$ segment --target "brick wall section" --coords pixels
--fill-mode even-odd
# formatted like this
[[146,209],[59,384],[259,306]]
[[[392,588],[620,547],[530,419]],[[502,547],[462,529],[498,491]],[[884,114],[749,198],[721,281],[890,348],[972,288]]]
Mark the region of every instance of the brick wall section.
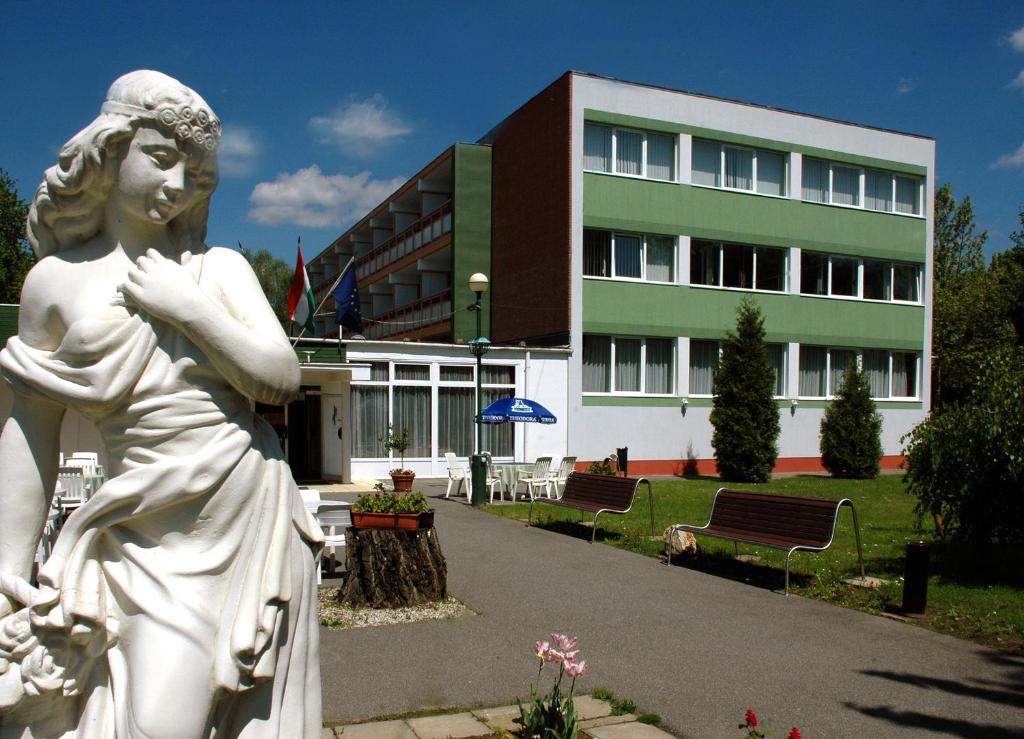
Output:
[[571,196],[570,183],[571,75],[567,73],[514,112],[488,136],[492,150],[491,339],[498,344],[522,341],[537,344],[567,343],[570,326],[570,218]]

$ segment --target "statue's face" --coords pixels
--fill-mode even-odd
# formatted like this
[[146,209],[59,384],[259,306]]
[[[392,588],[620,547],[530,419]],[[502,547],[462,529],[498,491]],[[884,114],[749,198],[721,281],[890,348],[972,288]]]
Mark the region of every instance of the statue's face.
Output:
[[137,130],[119,167],[116,186],[110,195],[110,204],[119,217],[154,224],[167,224],[202,198],[209,195],[217,184],[217,171],[215,155],[200,147],[183,144],[167,132],[155,127],[143,126]]

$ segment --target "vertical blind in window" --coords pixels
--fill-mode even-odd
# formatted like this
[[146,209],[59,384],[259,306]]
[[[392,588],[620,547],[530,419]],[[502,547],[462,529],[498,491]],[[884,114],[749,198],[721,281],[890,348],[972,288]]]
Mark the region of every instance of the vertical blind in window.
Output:
[[[384,452],[378,440],[387,434],[388,416],[388,388],[384,386],[363,386],[353,385],[351,389],[352,407],[352,457],[384,457]],[[387,364],[384,363],[386,381]],[[371,366],[371,377],[373,371]]]
[[588,124],[584,125],[584,169],[604,172],[611,172],[612,132],[610,128]]
[[892,210],[892,186],[893,178],[890,173],[871,170],[865,170],[865,207],[872,210],[888,212]]
[[438,454],[442,455],[450,452],[462,457],[472,453],[474,448],[474,426],[473,419],[476,413],[475,402],[475,389],[471,387],[441,387],[438,391]]
[[859,170],[832,164],[832,203],[851,206],[859,206]]
[[828,163],[820,160],[804,157],[802,171],[802,198],[808,201],[822,203],[829,203],[829,167]]
[[661,236],[648,236],[646,252],[646,279],[652,281],[671,282],[674,278],[673,272],[674,260],[674,238]]
[[895,210],[897,213],[916,214],[920,214],[919,189],[919,182],[916,178],[902,177],[897,175],[895,178]]
[[694,139],[692,145],[692,166],[691,181],[695,184],[716,187],[720,186],[719,174],[721,169],[720,154],[720,148],[718,144],[712,142]]
[[689,392],[693,395],[711,395],[714,390],[714,374],[719,361],[718,341],[690,340],[690,349]]
[[647,139],[647,177],[671,181],[675,179],[674,167],[675,163],[675,139],[669,136],[648,134]]
[[[504,423],[502,424],[484,424],[482,431],[482,450],[491,452],[493,457],[514,457],[514,423]],[[514,389],[489,388],[481,388],[483,408],[502,398],[514,396]],[[475,418],[475,408],[472,414]]]
[[785,345],[772,343],[766,345],[769,363],[773,371],[774,383],[773,395],[776,397],[781,397],[785,395],[786,374],[785,363]]
[[395,386],[393,390],[394,394],[393,418],[395,431],[408,430],[411,444],[405,453],[407,457],[426,457],[430,455],[431,445],[431,387],[403,386]]
[[725,187],[747,190],[753,189],[753,152],[748,150],[725,147]]
[[615,390],[622,392],[637,392],[641,391],[640,376],[640,365],[641,343],[639,339],[616,338],[615,343]]
[[887,351],[871,350],[865,350],[862,355],[863,361],[863,369],[866,374],[872,398],[889,398],[889,355]]
[[642,174],[642,155],[643,137],[641,133],[616,130],[616,172],[621,174],[638,175]]
[[783,196],[786,190],[785,185],[785,160],[783,154],[775,152],[757,151],[757,192],[770,195]]
[[584,392],[608,392],[610,388],[610,336],[584,335],[583,340],[583,371],[582,384]]
[[798,392],[800,396],[811,397],[824,397],[826,393],[826,372],[827,352],[824,347],[801,346],[799,355]]
[[645,389],[646,393],[667,394],[672,393],[672,341],[668,339],[656,339],[652,338],[646,340],[645,381]]
[[829,384],[827,390],[828,395],[835,396],[841,387],[844,374],[849,366],[856,364],[856,354],[853,350],[833,349],[829,353]]
[[615,276],[620,277],[640,278],[642,274],[642,241],[640,237],[630,235],[616,234],[614,251],[615,263]]
[[892,397],[917,397],[916,386],[917,364],[917,357],[915,353],[892,352]]
[[611,277],[611,232],[591,229],[584,229],[584,260],[583,273],[588,276]]

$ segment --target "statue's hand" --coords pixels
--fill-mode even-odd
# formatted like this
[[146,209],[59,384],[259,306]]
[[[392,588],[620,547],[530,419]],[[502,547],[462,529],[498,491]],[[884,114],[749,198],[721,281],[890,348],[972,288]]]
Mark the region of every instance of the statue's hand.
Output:
[[187,268],[167,258],[155,249],[149,249],[145,255],[138,258],[134,267],[129,270],[127,280],[120,285],[119,289],[129,303],[133,303],[147,311],[150,315],[175,323],[195,314],[203,298],[202,292],[192,274]]

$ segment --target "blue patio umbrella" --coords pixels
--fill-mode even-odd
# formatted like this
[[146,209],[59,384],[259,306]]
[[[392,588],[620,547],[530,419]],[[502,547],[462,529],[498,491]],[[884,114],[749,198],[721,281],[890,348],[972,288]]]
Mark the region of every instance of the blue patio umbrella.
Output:
[[556,417],[539,403],[523,398],[514,397],[499,399],[485,408],[481,413],[483,424],[494,424],[510,422],[537,422],[545,424],[552,424],[556,422]]

